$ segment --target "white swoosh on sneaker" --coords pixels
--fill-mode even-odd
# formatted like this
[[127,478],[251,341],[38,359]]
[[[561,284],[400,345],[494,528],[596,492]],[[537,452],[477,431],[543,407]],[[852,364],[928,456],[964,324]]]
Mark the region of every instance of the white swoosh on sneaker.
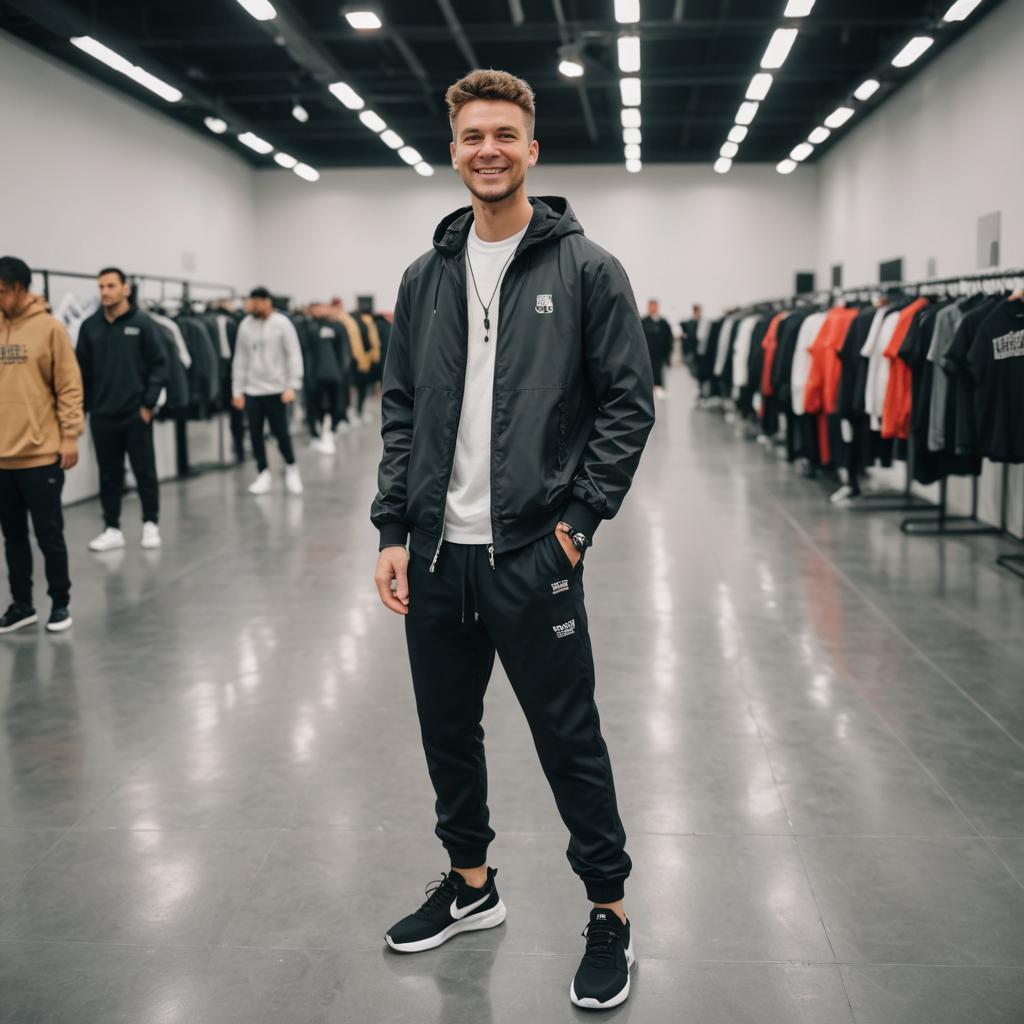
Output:
[[459,908],[457,902],[457,898],[453,902],[450,909],[450,914],[454,920],[460,920],[465,917],[474,910],[483,905],[489,898],[491,894],[489,891],[484,897],[464,907]]

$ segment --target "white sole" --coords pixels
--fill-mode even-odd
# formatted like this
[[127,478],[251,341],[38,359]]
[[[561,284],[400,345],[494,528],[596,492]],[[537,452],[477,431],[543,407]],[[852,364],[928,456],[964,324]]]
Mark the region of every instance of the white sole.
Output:
[[56,624],[47,623],[46,630],[50,632],[61,632],[70,628],[73,624],[73,618],[68,618],[68,619]]
[[141,542],[140,546],[144,549],[156,549],[162,547],[162,541],[157,541],[155,542]]
[[585,997],[581,999],[576,996],[574,982],[570,985],[570,997],[573,1004],[580,1008],[601,1010],[613,1008],[624,1002],[628,998],[630,990],[630,972],[637,961],[633,951],[632,938],[629,946],[626,950],[627,968],[627,980],[622,990],[605,1002],[601,1002],[593,998]]
[[396,952],[411,953],[424,951],[438,947],[456,935],[463,932],[493,928],[503,923],[507,915],[507,910],[500,898],[498,903],[492,908],[484,913],[455,922],[447,928],[430,938],[410,943],[394,943],[389,935],[384,936],[387,945]]
[[20,621],[13,625],[5,627],[0,627],[0,634],[4,634],[12,632],[24,627],[34,624],[38,622],[38,615],[34,614]]
[[94,553],[105,553],[111,551],[125,549],[126,544],[123,542],[118,544],[105,545],[100,547],[95,547],[89,544],[89,550]]

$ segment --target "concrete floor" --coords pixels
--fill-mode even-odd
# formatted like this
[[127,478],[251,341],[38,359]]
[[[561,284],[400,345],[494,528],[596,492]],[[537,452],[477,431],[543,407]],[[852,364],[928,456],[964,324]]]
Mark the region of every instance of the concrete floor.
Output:
[[[75,629],[63,637],[30,630],[0,641],[0,1018],[5,1024],[145,1022],[542,1024],[589,1017],[567,1000],[589,907],[564,858],[565,837],[521,716],[499,669],[491,685],[486,719],[499,885],[510,914],[503,928],[465,935],[434,952],[402,958],[382,947],[385,927],[420,903],[424,886],[447,866],[432,832],[432,798],[421,753],[400,621],[379,607],[372,580],[376,541],[367,518],[380,439],[369,425],[341,442],[336,460],[304,453],[305,498],[247,495],[248,467],[164,487],[163,550],[139,550],[136,499],[127,500],[128,550],[96,558],[84,546],[101,524],[94,503],[69,509]],[[992,564],[998,542],[905,538],[894,514],[830,510],[825,491],[754,445],[738,441],[718,415],[692,410],[692,386],[677,372],[623,515],[603,527],[588,559],[587,582],[600,705],[635,867],[626,894],[640,962],[629,1003],[607,1015],[623,1021],[716,1024],[1020,1024],[1024,1011],[1024,583]]]

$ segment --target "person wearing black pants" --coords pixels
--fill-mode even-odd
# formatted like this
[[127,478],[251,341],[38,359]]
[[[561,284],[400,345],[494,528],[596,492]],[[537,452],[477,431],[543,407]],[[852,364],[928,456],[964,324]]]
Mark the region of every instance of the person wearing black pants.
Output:
[[121,269],[112,267],[103,269],[98,276],[101,309],[82,323],[76,352],[82,373],[85,399],[99,472],[104,531],[89,544],[90,551],[103,552],[125,547],[125,539],[120,527],[126,454],[130,463],[141,501],[143,526],[141,545],[145,548],[158,548],[162,543],[159,530],[159,489],[153,435],[153,418],[169,376],[167,352],[150,317],[131,305],[131,286]]
[[251,442],[258,470],[261,474],[268,470],[268,465],[264,433],[264,428],[268,425],[277,443],[282,456],[287,466],[294,466],[295,458],[288,423],[288,407],[282,399],[282,393],[266,395],[245,395],[245,409],[248,416]]
[[591,902],[586,951],[568,991],[575,1006],[598,1009],[613,1007],[627,999],[635,956],[623,885],[632,870],[594,695],[595,678],[583,589],[583,557],[601,520],[613,518],[628,490],[654,420],[652,365],[629,280],[615,258],[586,239],[567,201],[559,197],[529,198],[525,186],[526,171],[538,161],[533,94],[526,83],[502,71],[477,70],[448,89],[452,163],[472,197],[471,205],[446,216],[435,230],[433,248],[408,267],[399,290],[382,388],[382,455],[371,519],[380,534],[375,583],[384,607],[403,616],[422,741],[436,798],[437,831],[452,867],[422,906],[387,929],[384,942],[396,952],[413,953],[436,947],[465,931],[498,927],[507,915],[486,856],[491,841],[482,727],[483,697],[497,654],[526,716],[541,764],[570,837],[567,855]]

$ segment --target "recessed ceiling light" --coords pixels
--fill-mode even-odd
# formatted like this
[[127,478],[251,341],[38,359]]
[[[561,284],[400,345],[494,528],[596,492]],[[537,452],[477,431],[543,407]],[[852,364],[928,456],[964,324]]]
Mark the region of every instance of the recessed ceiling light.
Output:
[[371,110],[364,110],[359,114],[359,118],[362,123],[372,131],[379,133],[386,129],[387,126],[381,117]]
[[434,168],[425,162],[421,162],[414,165],[414,170],[422,176],[428,177],[434,175]]
[[724,157],[720,157],[716,161],[713,168],[716,173],[723,174],[728,173],[732,165],[732,160]]
[[727,141],[720,147],[720,156],[730,159],[734,158],[738,154],[739,148],[738,144]]
[[614,7],[616,21],[623,24],[628,23],[634,23],[640,21],[640,7],[639,0],[615,0]]
[[272,144],[251,132],[247,132],[237,135],[239,142],[256,152],[262,155],[270,154],[274,148]]
[[385,129],[380,135],[381,140],[390,148],[395,150],[399,149],[404,145],[404,141],[397,133],[390,129]]
[[410,146],[403,146],[398,152],[402,160],[411,166],[414,166],[422,161],[422,157],[417,150]]
[[364,31],[380,29],[382,25],[381,19],[376,12],[364,10],[358,10],[356,11],[346,11],[343,15],[353,29]]
[[639,173],[642,169],[642,162],[638,159],[633,160],[626,160],[625,165],[626,170],[630,173]]
[[309,112],[299,103],[295,103],[291,112],[292,117],[297,121],[304,124],[309,121]]
[[636,108],[626,108],[621,110],[621,123],[623,127],[628,128],[634,127],[637,128],[641,127],[642,122],[641,117],[641,111]]
[[825,119],[824,123],[828,128],[837,129],[841,127],[854,115],[855,111],[851,108],[843,106],[838,108]]
[[957,0],[946,12],[942,20],[946,22],[957,22],[965,20],[980,4],[983,0]]
[[824,142],[830,137],[831,133],[827,128],[821,127],[817,127],[808,135],[808,141],[814,145],[818,145]]
[[815,4],[815,0],[789,0],[786,8],[784,12],[784,17],[804,17],[810,14]]
[[301,178],[309,182],[315,182],[319,180],[320,174],[316,169],[304,163],[297,163],[292,171]]
[[204,118],[204,124],[209,130],[215,134],[224,134],[227,130],[227,123],[223,119],[216,117],[208,116]]
[[633,74],[640,71],[641,65],[640,38],[634,35],[619,36],[617,42],[619,70],[624,73]]
[[577,60],[567,59],[563,59],[558,66],[558,70],[563,76],[571,78],[577,78],[583,76],[585,72],[584,66]]
[[747,136],[749,130],[746,126],[740,125],[734,125],[730,130],[727,137],[729,141],[736,143],[742,143]]
[[740,125],[749,125],[753,120],[757,113],[759,106],[758,102],[752,102],[748,101],[741,104],[735,117],[736,123]]
[[623,140],[624,144],[642,144],[642,133],[640,129],[636,128],[625,128],[623,131]]
[[345,106],[351,110],[358,110],[364,107],[364,100],[349,86],[345,83],[340,81],[329,85],[328,90]]
[[808,142],[803,142],[794,147],[791,151],[790,158],[797,162],[801,162],[809,157],[813,152],[814,146]]
[[277,12],[271,3],[266,0],[238,0],[238,3],[255,19],[259,21],[267,21],[275,18]]
[[917,36],[910,40],[902,50],[893,58],[891,63],[894,67],[903,68],[911,65],[933,45],[934,39],[927,36]]
[[641,100],[641,80],[637,77],[628,77],[620,79],[620,86],[621,100],[624,107],[636,107],[640,106]]
[[638,144],[626,144],[624,147],[624,155],[626,159],[641,159],[641,146]]
[[746,99],[760,101],[766,97],[773,83],[773,76],[769,73],[763,72],[754,75],[746,92]]
[[880,81],[873,79],[868,79],[861,84],[854,92],[855,98],[863,102],[867,100],[876,93],[880,86]]
[[798,30],[793,28],[777,29],[771,38],[762,58],[760,66],[765,69],[777,69],[782,67],[798,34]]
[[277,152],[274,156],[274,161],[280,166],[286,169],[293,169],[298,163],[297,159],[287,153],[281,152]]
[[786,159],[777,164],[776,169],[778,173],[785,175],[792,173],[797,168],[798,164],[793,159]]

